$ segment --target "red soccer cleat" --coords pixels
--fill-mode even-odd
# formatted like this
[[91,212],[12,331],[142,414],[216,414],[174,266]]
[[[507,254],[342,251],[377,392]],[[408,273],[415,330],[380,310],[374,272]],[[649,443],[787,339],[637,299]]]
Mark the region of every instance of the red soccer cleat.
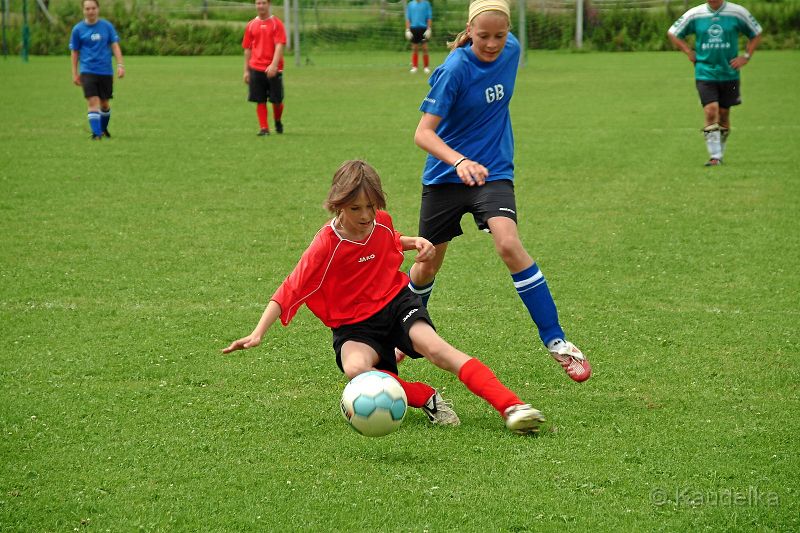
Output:
[[560,340],[550,347],[550,354],[562,367],[570,378],[577,382],[584,382],[591,376],[592,370],[590,363],[579,349],[575,345],[568,341]]

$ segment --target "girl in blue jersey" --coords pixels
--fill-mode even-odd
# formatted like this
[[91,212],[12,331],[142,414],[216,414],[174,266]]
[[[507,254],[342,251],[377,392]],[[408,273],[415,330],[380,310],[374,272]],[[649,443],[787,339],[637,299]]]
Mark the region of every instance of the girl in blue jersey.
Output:
[[91,140],[100,140],[104,137],[110,137],[108,126],[111,115],[110,100],[113,96],[113,79],[114,71],[111,58],[113,52],[117,65],[117,76],[122,79],[125,73],[118,35],[113,25],[106,20],[99,18],[99,0],[83,0],[82,5],[84,20],[76,24],[72,30],[70,42],[73,84],[82,87],[88,108],[88,120],[92,133]]
[[429,81],[431,89],[420,107],[423,114],[415,133],[415,143],[429,153],[424,170],[419,234],[435,244],[436,256],[432,261],[414,264],[410,271],[410,288],[421,296],[426,305],[450,241],[461,234],[460,219],[466,213],[471,213],[479,229],[491,232],[497,252],[510,271],[513,283],[538,329],[540,338],[551,354],[573,380],[583,382],[591,376],[591,367],[587,359],[575,345],[567,341],[558,320],[556,307],[543,275],[520,241],[517,229],[514,189],[514,142],[509,111],[509,105],[514,89],[520,53],[519,41],[510,33],[510,14],[508,4],[503,0],[476,0],[471,3],[466,28],[450,46],[452,51],[441,66],[436,68]]

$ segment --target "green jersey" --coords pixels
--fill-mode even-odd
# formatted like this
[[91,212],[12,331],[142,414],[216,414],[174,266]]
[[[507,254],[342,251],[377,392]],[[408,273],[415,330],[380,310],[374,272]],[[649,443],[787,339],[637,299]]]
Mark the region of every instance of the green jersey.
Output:
[[739,71],[731,67],[729,62],[738,55],[738,37],[741,32],[750,39],[760,34],[762,30],[755,18],[743,6],[725,1],[716,12],[707,4],[696,6],[685,13],[668,29],[670,33],[682,39],[691,32],[696,35],[695,53],[696,51],[695,78],[699,80],[717,82],[739,80]]

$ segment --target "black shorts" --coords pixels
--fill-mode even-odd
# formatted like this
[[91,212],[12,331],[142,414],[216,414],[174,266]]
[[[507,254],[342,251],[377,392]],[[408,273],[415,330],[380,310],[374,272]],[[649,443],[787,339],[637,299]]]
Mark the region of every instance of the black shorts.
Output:
[[101,75],[85,73],[81,73],[80,78],[85,98],[94,97],[98,97],[102,100],[108,100],[113,98],[113,75]]
[[410,30],[412,34],[411,43],[416,44],[420,44],[427,41],[424,36],[424,34],[427,28],[425,27],[411,27]]
[[261,103],[269,101],[276,104],[282,103],[284,96],[284,91],[282,79],[282,73],[279,72],[274,78],[268,78],[265,72],[252,69],[249,69],[250,74],[249,79],[249,94],[248,101],[253,102]]
[[719,107],[727,109],[733,106],[741,104],[740,89],[740,80],[736,80],[721,82],[714,82],[702,80],[696,80],[696,87],[703,107],[714,102],[718,102]]
[[514,188],[512,180],[502,179],[487,182],[482,186],[471,187],[461,184],[424,185],[422,195],[418,235],[427,239],[435,245],[447,242],[463,233],[460,223],[462,216],[467,213],[471,213],[479,230],[489,231],[488,220],[493,217],[501,216],[517,221]]
[[380,370],[386,370],[397,374],[397,366],[394,350],[395,346],[412,358],[419,358],[424,356],[414,351],[409,332],[412,324],[418,320],[423,320],[434,327],[431,319],[419,296],[412,292],[408,287],[404,287],[382,310],[367,319],[357,323],[345,325],[337,328],[332,328],[333,338],[333,347],[335,351],[337,364],[342,372],[341,351],[342,345],[347,341],[357,341],[369,345],[379,354],[379,362],[375,367]]

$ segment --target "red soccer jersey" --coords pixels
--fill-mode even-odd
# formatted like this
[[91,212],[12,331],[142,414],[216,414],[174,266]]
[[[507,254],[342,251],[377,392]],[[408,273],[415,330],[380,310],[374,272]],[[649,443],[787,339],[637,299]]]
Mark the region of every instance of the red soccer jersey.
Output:
[[327,326],[333,328],[362,321],[370,317],[385,307],[408,283],[408,276],[399,270],[403,260],[403,251],[399,233],[394,230],[389,213],[378,210],[371,234],[363,241],[358,242],[345,239],[338,234],[331,221],[320,229],[292,272],[284,281],[271,298],[281,306],[281,323],[287,326],[303,303]]
[[[242,43],[243,49],[251,49],[251,56],[248,65],[255,70],[265,71],[272,62],[277,44],[286,44],[286,35],[283,23],[277,17],[271,16],[265,20],[256,17],[247,24]],[[278,66],[279,71],[283,71],[283,57]]]

